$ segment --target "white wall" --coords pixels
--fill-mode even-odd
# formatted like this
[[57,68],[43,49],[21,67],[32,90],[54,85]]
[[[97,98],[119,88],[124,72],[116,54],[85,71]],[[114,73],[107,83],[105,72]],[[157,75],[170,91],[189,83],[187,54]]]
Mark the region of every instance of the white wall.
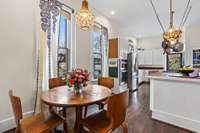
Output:
[[[185,65],[191,65],[192,63],[192,48],[200,48],[200,20],[196,20],[195,22],[191,23],[186,27],[185,28],[183,32],[182,42],[185,42]],[[162,37],[157,35],[158,36],[145,37],[138,40],[138,47],[148,49],[159,49],[161,48],[161,44],[163,40]]]
[[11,108],[10,101],[8,95],[8,90],[13,89],[15,94],[21,97],[23,108],[23,112],[33,111],[34,102],[35,94],[35,89],[34,85],[35,81],[34,75],[35,73],[35,62],[34,31],[35,13],[34,15],[35,0],[21,0],[19,1],[7,0],[5,1],[1,1],[0,8],[0,14],[1,18],[0,25],[0,63],[1,61],[0,70],[0,132],[1,132],[11,124],[9,120],[11,116],[13,116]]
[[139,39],[138,40],[138,46],[139,48],[152,49],[160,49],[161,48],[161,44],[163,40],[162,37],[163,36],[155,35],[157,36],[146,37]]
[[195,48],[200,48],[200,20],[198,20],[193,23],[187,26],[186,31],[186,53],[187,51],[186,58],[186,63],[188,64],[192,64],[192,49]]
[[187,44],[188,42],[190,46],[200,46],[200,20],[199,20],[194,23],[188,26],[186,30],[186,38]]
[[[92,70],[91,65],[91,40],[92,38],[91,31],[86,31],[88,32],[82,31],[80,30],[78,26],[76,28],[76,67],[84,68],[89,70],[90,71]],[[96,21],[104,26],[108,28],[109,36],[109,38],[115,37],[119,36],[119,32],[120,30],[118,25],[112,21],[107,18],[96,10],[91,7],[90,7],[93,12],[94,13],[96,17]],[[63,0],[66,4],[72,7],[77,11],[80,9],[81,5],[81,1],[79,0]]]
[[[19,1],[7,0],[1,2],[0,7],[0,14],[1,18],[0,25],[0,60],[1,64],[0,68],[0,132],[13,127],[13,121],[12,117],[13,115],[8,95],[8,90],[13,89],[15,94],[21,97],[23,108],[23,112],[27,114],[26,112],[31,113],[34,108],[35,97],[36,91],[35,82],[35,71],[36,73],[35,64],[36,66],[35,57],[35,35],[36,26],[35,28],[36,18],[36,11],[37,7],[36,0],[21,0]],[[77,67],[85,68],[90,70],[90,54],[91,36],[91,32],[85,32],[81,31],[77,26],[75,35],[76,33],[75,41],[73,44],[76,49],[75,51],[76,53],[73,58],[76,58],[76,63]],[[94,11],[98,22],[105,26],[109,28],[109,36],[118,36],[118,26],[96,11]],[[66,4],[76,9],[80,8],[81,0],[63,0]]]

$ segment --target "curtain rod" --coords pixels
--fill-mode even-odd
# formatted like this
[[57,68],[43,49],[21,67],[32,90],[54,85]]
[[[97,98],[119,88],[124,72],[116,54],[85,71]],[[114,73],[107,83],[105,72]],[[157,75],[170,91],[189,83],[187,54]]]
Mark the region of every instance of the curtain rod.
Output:
[[[73,8],[63,3],[58,0],[56,0],[57,3],[58,1],[61,5],[66,7],[72,10],[72,13],[76,12],[75,11]],[[50,0],[46,0],[49,2],[50,2]]]
[[73,8],[63,3],[62,4],[61,2],[62,6],[64,6],[72,10],[72,13],[76,12],[75,11]]

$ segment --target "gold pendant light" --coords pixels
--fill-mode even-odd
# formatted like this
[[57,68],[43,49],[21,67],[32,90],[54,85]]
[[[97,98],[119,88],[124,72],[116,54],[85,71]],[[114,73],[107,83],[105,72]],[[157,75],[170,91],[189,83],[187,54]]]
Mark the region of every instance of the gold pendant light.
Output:
[[174,13],[173,8],[173,0],[169,0],[170,4],[170,22],[169,27],[166,32],[165,29],[160,18],[154,5],[153,0],[150,0],[150,2],[152,6],[153,10],[160,25],[162,29],[163,33],[163,37],[164,41],[162,43],[162,47],[164,51],[164,53],[177,52],[183,52],[184,48],[184,44],[180,42],[180,39],[182,35],[183,31],[182,29],[185,24],[187,20],[189,15],[192,8],[190,5],[191,0],[188,0],[188,2],[183,16],[179,27],[178,28],[174,28],[173,19],[175,11]]
[[171,46],[171,47],[175,47],[174,46],[181,37],[182,33],[182,30],[178,28],[179,29],[175,29],[173,23],[173,17],[174,13],[172,5],[172,0],[170,0],[170,25],[168,31],[163,33],[163,38],[169,42],[170,42]]
[[90,11],[88,6],[88,2],[87,0],[83,0],[82,3],[82,4],[81,8],[79,12],[77,12],[76,17],[76,21],[79,26],[81,30],[86,31],[90,29],[90,27],[94,25],[95,21],[95,17],[91,11]]

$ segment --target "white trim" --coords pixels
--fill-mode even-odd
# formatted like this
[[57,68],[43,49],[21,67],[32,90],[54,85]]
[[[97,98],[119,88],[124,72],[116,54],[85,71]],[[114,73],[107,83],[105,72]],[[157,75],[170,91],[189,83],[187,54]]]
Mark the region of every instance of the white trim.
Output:
[[89,71],[91,71],[91,80],[95,82],[96,81],[98,80],[96,79],[94,79],[94,74],[93,61],[93,36],[94,30],[94,26],[91,27],[90,38],[90,66]]
[[73,14],[71,14],[71,49],[72,47],[71,52],[71,69],[72,69],[76,68],[77,64],[77,56],[76,58],[77,55],[76,54],[77,50],[76,52],[77,44],[77,34],[76,30],[77,32],[76,24],[75,15]]
[[[0,120],[0,132],[3,132],[7,130],[11,129],[15,127],[15,123],[14,118],[13,116],[2,120]],[[34,113],[34,110],[30,111],[23,113],[24,118],[25,117],[30,116]]]
[[185,129],[199,133],[200,133],[200,121],[190,119],[185,117],[179,116],[178,115],[165,112],[158,110],[153,110],[152,113],[152,118],[158,120],[162,121],[166,123],[168,123],[176,126],[181,127]]

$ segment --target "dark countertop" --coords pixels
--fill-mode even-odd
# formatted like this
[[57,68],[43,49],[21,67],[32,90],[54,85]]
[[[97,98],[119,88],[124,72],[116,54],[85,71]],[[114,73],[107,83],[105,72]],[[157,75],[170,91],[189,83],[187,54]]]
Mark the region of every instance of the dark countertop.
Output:
[[165,68],[163,66],[155,65],[139,65],[139,67],[137,68],[144,70],[163,70]]

